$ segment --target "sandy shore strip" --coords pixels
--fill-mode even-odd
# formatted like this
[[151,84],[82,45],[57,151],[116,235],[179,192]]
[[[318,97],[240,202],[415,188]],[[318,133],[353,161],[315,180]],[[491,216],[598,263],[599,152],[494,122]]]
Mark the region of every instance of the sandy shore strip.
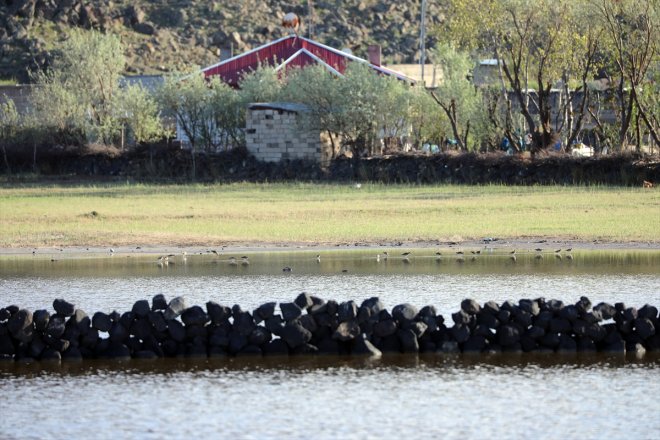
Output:
[[18,256],[22,255],[49,256],[56,254],[70,258],[129,254],[140,255],[186,254],[190,255],[211,253],[212,251],[228,253],[241,253],[309,251],[317,252],[343,250],[376,250],[399,249],[475,250],[487,248],[495,250],[529,252],[540,249],[546,252],[553,252],[557,249],[579,251],[616,250],[645,250],[660,251],[660,241],[643,241],[579,240],[556,238],[530,238],[500,239],[496,237],[486,237],[480,240],[450,241],[406,241],[319,243],[296,242],[278,243],[235,243],[213,244],[206,246],[177,246],[138,244],[131,246],[118,246],[88,247],[76,246],[64,247],[60,246],[28,248],[0,248],[0,256]]

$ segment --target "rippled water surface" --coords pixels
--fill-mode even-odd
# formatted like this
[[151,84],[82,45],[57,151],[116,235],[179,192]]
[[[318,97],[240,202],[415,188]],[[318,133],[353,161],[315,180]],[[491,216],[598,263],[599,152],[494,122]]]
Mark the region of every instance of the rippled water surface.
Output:
[[[0,438],[232,437],[237,438],[386,438],[394,436],[470,438],[657,438],[660,428],[660,357],[647,354],[645,358],[594,356],[502,356],[487,357],[386,356],[379,360],[323,358],[200,360],[133,361],[109,364],[91,361],[72,364],[0,364]],[[189,304],[202,304],[209,300],[251,309],[268,300],[289,301],[302,291],[341,301],[379,296],[388,308],[405,301],[420,307],[431,303],[447,318],[466,296],[482,301],[544,296],[574,302],[583,294],[593,301],[621,302],[638,307],[646,303],[660,306],[660,254],[656,252],[574,252],[573,259],[548,253],[538,260],[533,254],[518,255],[515,262],[507,255],[464,256],[446,255],[437,260],[431,251],[416,250],[407,261],[398,256],[376,262],[375,251],[323,253],[320,264],[312,253],[248,254],[250,265],[231,265],[228,255],[204,255],[172,258],[175,264],[160,268],[153,257],[122,255],[100,259],[66,259],[56,255],[45,258],[0,258],[0,305],[16,304],[31,309],[52,307],[52,299],[62,296],[88,312],[130,309],[134,301],[162,293],[167,296],[184,295]],[[293,269],[289,274],[281,271],[286,265]]]

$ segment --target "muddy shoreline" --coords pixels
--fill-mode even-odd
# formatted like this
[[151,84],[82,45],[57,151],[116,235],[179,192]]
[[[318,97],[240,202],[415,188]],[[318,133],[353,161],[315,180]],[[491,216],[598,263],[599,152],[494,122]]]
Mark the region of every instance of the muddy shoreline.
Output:
[[0,256],[35,256],[50,257],[57,255],[69,258],[84,257],[98,257],[114,255],[145,255],[180,254],[184,252],[190,255],[210,253],[214,251],[228,254],[246,252],[252,253],[306,251],[313,252],[354,250],[359,251],[386,251],[390,249],[407,249],[470,250],[489,249],[505,251],[532,252],[536,249],[541,249],[545,252],[553,252],[557,249],[579,251],[619,250],[638,251],[645,250],[660,251],[660,240],[652,241],[618,241],[605,239],[597,240],[585,240],[541,237],[507,238],[487,237],[480,240],[448,241],[404,241],[319,243],[297,242],[280,242],[276,243],[256,242],[242,242],[218,244],[181,246],[155,245],[137,243],[133,246],[104,246],[86,247],[80,246],[28,247],[12,247],[0,248]]

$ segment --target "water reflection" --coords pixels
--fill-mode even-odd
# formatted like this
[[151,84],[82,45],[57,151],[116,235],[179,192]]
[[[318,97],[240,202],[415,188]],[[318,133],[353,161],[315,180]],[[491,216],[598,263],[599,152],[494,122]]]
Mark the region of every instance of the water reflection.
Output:
[[[382,250],[326,251],[320,253],[321,257],[317,262],[318,251],[229,253],[192,255],[183,256],[179,254],[170,256],[166,265],[157,257],[134,254],[99,257],[66,256],[57,254],[31,257],[13,256],[0,258],[0,277],[26,277],[38,275],[44,277],[119,277],[151,276],[156,277],[222,275],[232,276],[318,274],[428,274],[435,273],[458,274],[507,274],[511,273],[558,274],[660,274],[660,251],[574,251],[569,254],[548,252],[517,252],[514,261],[508,251],[482,251],[479,255],[443,252],[443,256],[436,256],[433,249],[418,249],[412,251],[411,256],[403,257],[401,251],[390,251],[390,256],[385,260]],[[282,272],[286,266],[292,269],[290,273]],[[241,256],[249,256],[249,261],[242,261]]]

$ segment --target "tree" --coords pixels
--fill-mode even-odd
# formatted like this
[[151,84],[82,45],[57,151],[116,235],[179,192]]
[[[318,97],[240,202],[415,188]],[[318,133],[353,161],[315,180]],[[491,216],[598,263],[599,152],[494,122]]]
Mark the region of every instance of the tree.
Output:
[[114,111],[116,116],[121,120],[125,122],[137,143],[151,142],[161,138],[164,132],[161,122],[161,118],[156,99],[151,95],[140,85],[127,85],[118,96]]
[[191,74],[184,77],[179,75],[166,78],[165,82],[158,92],[158,100],[164,112],[174,117],[178,125],[186,135],[190,144],[192,167],[191,179],[196,179],[196,154],[198,145],[203,142],[205,129],[213,122],[209,119],[212,115],[208,110],[208,103],[210,94],[208,86],[202,74]]
[[[69,37],[54,54],[51,68],[46,71],[33,72],[32,76],[36,84],[31,99],[39,119],[47,126],[64,136],[63,141],[84,144],[88,142],[114,143],[120,135],[124,122],[128,122],[139,142],[155,138],[160,131],[157,109],[147,91],[140,87],[130,86],[122,88],[120,80],[125,63],[121,42],[117,36],[92,31],[74,30]],[[130,110],[130,117],[127,121],[127,114]]]
[[660,3],[656,0],[595,0],[594,4],[597,9],[607,36],[607,52],[614,64],[618,77],[616,90],[618,95],[620,119],[619,140],[622,145],[626,143],[628,133],[635,114],[639,119],[635,120],[637,144],[641,148],[640,118],[646,126],[655,143],[660,144],[659,134],[653,121],[658,112],[658,108],[648,109],[642,93],[645,83],[652,86],[648,73],[650,68],[657,68],[660,58]]
[[119,122],[114,110],[114,105],[119,88],[119,79],[125,64],[122,46],[118,37],[91,31],[74,30],[69,37],[55,53],[51,69],[47,71],[38,72],[32,76],[37,84],[33,98],[45,122],[64,130],[70,129],[75,132],[80,132],[89,141],[110,144],[119,133]]
[[10,99],[5,102],[0,103],[0,146],[2,149],[3,159],[7,173],[11,175],[11,168],[8,160],[7,147],[9,145],[15,140],[19,123],[19,116],[13,100]]
[[443,74],[441,83],[436,90],[430,93],[437,104],[442,108],[450,124],[453,137],[461,150],[467,151],[469,146],[468,138],[472,124],[481,119],[481,110],[483,106],[483,98],[480,92],[471,82],[468,77],[473,63],[468,54],[456,51],[454,47],[448,44],[441,44],[436,48],[434,56],[435,63],[441,67]]

